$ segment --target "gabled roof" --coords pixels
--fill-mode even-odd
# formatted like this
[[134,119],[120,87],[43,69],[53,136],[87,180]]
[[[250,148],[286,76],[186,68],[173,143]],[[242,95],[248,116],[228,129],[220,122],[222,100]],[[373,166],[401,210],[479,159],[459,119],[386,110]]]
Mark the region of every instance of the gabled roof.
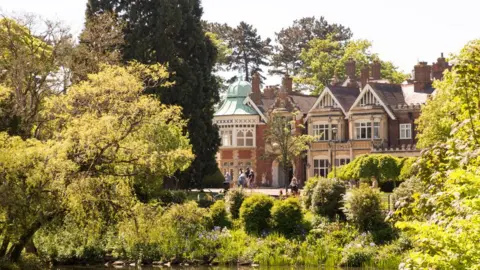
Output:
[[359,95],[361,91],[357,88],[348,87],[334,86],[330,86],[329,89],[335,98],[337,102],[343,108],[345,112],[348,112],[354,103],[356,99]]
[[[353,108],[358,105],[363,96],[368,92],[372,93],[374,97],[378,100],[380,104],[391,118],[391,119],[395,120],[396,118],[391,109],[389,105],[405,104],[403,97],[403,93],[401,89],[400,85],[386,84],[372,83],[368,83],[363,89],[360,94],[355,101],[351,108]],[[348,113],[351,114],[351,112]]]
[[302,113],[307,114],[311,108],[312,108],[318,97],[319,96],[311,95],[305,95],[298,93],[289,93],[289,96],[293,101],[298,108]]
[[402,87],[400,84],[375,83],[374,83],[368,83],[373,89],[377,94],[382,101],[387,105],[392,106],[401,105],[405,105],[405,98],[403,94]]

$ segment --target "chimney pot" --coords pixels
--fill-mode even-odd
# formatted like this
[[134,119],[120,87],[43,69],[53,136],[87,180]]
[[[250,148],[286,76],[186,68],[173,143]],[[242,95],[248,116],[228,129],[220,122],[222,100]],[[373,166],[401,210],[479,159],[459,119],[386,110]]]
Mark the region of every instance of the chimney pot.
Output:
[[372,70],[372,74],[371,75],[373,80],[380,80],[381,78],[381,65],[380,61],[376,60],[375,59],[371,65]]
[[286,73],[283,79],[283,87],[284,87],[286,92],[288,93],[292,93],[293,91],[293,78],[291,77],[287,74]]
[[361,71],[361,86],[362,88],[365,87],[368,81],[369,77],[369,68],[368,66],[364,68]]

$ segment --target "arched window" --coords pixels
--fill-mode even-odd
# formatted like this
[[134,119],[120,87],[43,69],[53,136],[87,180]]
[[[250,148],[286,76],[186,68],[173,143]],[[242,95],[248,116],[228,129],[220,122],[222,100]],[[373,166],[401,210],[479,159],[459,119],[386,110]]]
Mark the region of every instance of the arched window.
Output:
[[238,131],[237,134],[237,146],[245,146],[245,141],[244,132],[242,131]]
[[249,130],[248,132],[247,130],[246,137],[246,146],[252,146],[255,144],[253,143],[254,139],[253,132]]

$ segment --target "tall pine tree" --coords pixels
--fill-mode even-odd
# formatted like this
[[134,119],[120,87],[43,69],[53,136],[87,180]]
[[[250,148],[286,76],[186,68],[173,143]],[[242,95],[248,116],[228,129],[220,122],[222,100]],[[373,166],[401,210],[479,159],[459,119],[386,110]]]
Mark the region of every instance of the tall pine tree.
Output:
[[262,66],[265,66],[269,64],[268,59],[272,50],[270,43],[271,42],[270,38],[263,40],[260,35],[257,34],[257,29],[253,28],[253,26],[242,21],[231,33],[231,37],[229,41],[229,46],[232,51],[232,53],[229,58],[229,69],[241,71],[245,74],[245,80],[249,81],[252,74],[256,72],[262,72]]
[[158,95],[162,103],[179,105],[183,107],[183,114],[188,120],[188,132],[196,158],[187,172],[179,175],[179,179],[190,187],[201,185],[202,177],[213,173],[217,168],[215,157],[220,141],[218,135],[218,130],[213,124],[214,104],[219,102],[218,85],[212,73],[216,60],[217,51],[202,29],[201,18],[203,12],[199,0],[158,0],[154,1],[140,0],[136,1],[122,0],[89,0],[87,7],[87,20],[94,14],[109,11],[113,12],[126,23],[124,30],[125,44],[122,51],[124,61],[136,60],[147,64],[156,62],[167,64],[172,75],[171,80],[175,82],[174,87],[149,89],[147,91]]
[[284,74],[286,73],[296,75],[303,66],[303,62],[300,57],[302,49],[308,49],[308,44],[313,38],[322,39],[328,39],[335,41],[347,41],[352,37],[352,33],[350,29],[339,24],[330,24],[322,16],[318,19],[314,17],[306,17],[294,21],[292,25],[276,33],[276,39],[275,52],[272,58],[272,64],[275,68],[269,71],[272,74]]

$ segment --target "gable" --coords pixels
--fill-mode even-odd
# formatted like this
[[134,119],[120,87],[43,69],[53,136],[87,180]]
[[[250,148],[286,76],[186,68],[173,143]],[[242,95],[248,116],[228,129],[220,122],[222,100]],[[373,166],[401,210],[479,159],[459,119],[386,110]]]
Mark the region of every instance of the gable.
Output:
[[[362,91],[352,106],[352,108],[358,107],[371,106],[382,106],[392,120],[393,120],[397,119],[393,113],[387,105],[379,96],[377,92],[368,84],[367,84]],[[349,112],[350,116],[351,112]]]
[[327,93],[327,94],[323,96],[323,98],[319,100],[317,107],[318,108],[326,108],[330,107],[337,108],[338,106],[337,102],[333,99],[333,96],[329,93]]

